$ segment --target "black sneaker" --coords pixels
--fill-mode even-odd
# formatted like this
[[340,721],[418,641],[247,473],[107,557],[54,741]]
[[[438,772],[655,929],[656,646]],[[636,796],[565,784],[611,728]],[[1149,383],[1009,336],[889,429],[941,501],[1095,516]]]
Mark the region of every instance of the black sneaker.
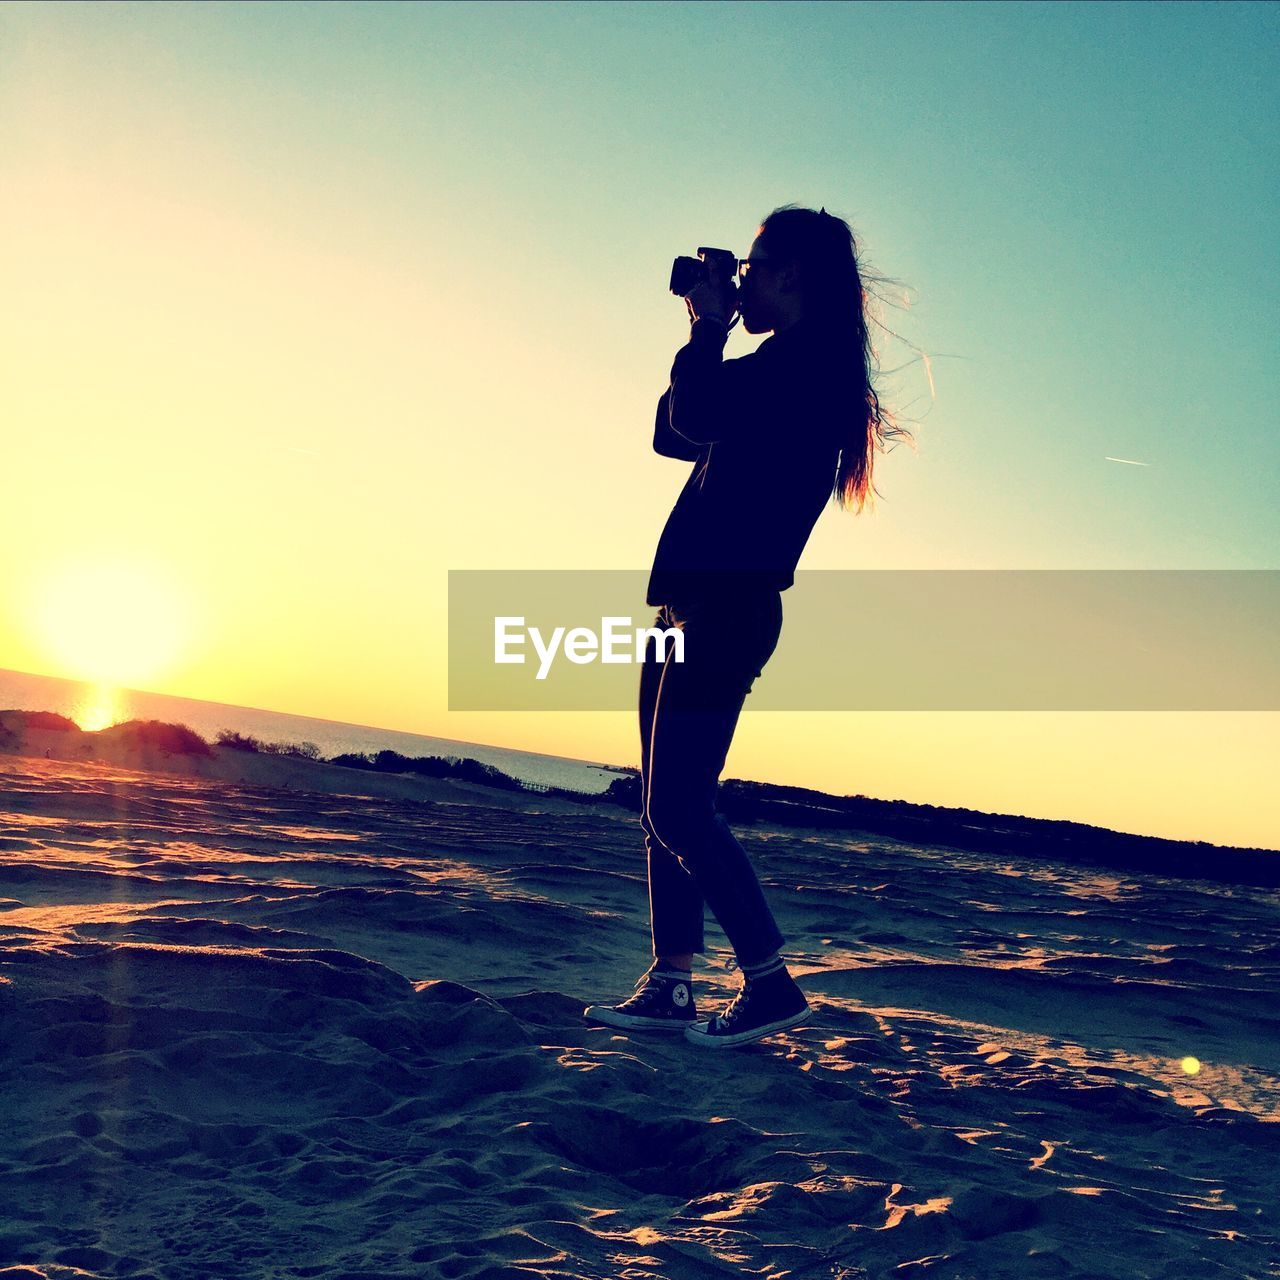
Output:
[[785,968],[754,980],[744,972],[741,989],[722,1013],[703,1023],[692,1023],[685,1028],[685,1040],[708,1048],[727,1048],[751,1043],[808,1021],[813,1013],[803,993]]
[[591,1005],[584,1009],[583,1018],[612,1026],[628,1029],[679,1031],[692,1024],[697,1019],[690,978],[657,971],[652,966],[636,983],[636,993],[615,1006]]

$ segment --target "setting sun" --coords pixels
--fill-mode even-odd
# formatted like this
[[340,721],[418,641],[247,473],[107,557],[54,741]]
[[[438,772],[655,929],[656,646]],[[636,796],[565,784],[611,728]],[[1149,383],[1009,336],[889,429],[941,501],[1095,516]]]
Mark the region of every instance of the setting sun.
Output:
[[62,669],[71,677],[107,684],[130,685],[154,681],[173,664],[190,629],[180,591],[157,566],[132,558],[101,556],[83,557],[51,567],[35,581],[30,616],[36,641],[47,653],[51,665]]

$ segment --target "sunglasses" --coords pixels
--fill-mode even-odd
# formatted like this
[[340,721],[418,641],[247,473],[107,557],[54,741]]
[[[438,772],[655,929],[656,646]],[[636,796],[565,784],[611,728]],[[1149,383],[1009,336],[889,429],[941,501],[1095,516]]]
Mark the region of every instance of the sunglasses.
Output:
[[755,259],[749,259],[737,260],[737,276],[739,280],[745,280],[751,272],[758,267],[770,265],[770,259],[764,258],[757,258]]

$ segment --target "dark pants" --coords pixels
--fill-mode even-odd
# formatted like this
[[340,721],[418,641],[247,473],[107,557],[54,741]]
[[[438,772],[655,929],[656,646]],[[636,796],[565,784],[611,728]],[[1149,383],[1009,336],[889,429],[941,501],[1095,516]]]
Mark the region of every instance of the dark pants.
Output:
[[639,695],[643,812],[654,957],[704,952],[704,902],[710,906],[741,964],[752,963],[775,952],[784,942],[751,863],[715,805],[718,782],[744,700],[778,643],[783,618],[780,591],[756,591],[727,602],[660,607],[655,628],[679,627],[684,633],[684,662],[673,661],[674,637],[667,641],[665,661],[658,661],[656,637],[646,640]]

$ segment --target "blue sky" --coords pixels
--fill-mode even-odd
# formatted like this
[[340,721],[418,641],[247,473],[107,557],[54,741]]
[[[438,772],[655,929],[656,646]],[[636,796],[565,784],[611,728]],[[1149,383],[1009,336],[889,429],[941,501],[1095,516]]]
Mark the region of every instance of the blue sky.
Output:
[[[484,4],[6,6],[10,68],[33,65],[21,45],[57,51],[47,65],[96,63],[108,109],[79,127],[112,151],[130,147],[120,116],[133,117],[135,147],[155,132],[178,159],[185,145],[195,184],[209,155],[226,162],[250,217],[300,218],[299,233],[361,252],[360,238],[418,257],[434,245],[453,262],[446,281],[463,293],[491,287],[456,264],[487,262],[510,295],[493,296],[618,378],[657,379],[681,314],[663,292],[667,259],[703,240],[744,248],[757,218],[784,200],[823,203],[853,220],[872,263],[911,287],[914,306],[885,320],[935,356],[936,403],[915,366],[896,387],[904,419],[918,418],[925,459],[894,458],[895,500],[918,530],[927,512],[945,523],[948,543],[990,563],[1004,545],[1020,566],[1270,567],[1280,538],[1271,482],[1280,458],[1266,360],[1277,347],[1276,258],[1270,236],[1277,181],[1273,60],[1278,22],[1274,6],[1215,4]],[[1108,454],[1148,462],[1146,469],[1103,461]]]
[[[368,235],[434,239],[454,257],[502,263],[514,305],[565,344],[617,376],[656,379],[680,318],[662,293],[667,259],[703,240],[741,248],[764,212],[787,199],[824,204],[852,219],[873,264],[910,286],[914,307],[885,321],[934,355],[935,403],[916,365],[895,384],[905,419],[918,418],[925,459],[894,457],[892,494],[918,531],[926,518],[968,562],[1085,567],[1265,567],[1275,564],[1280,522],[1272,481],[1280,458],[1267,363],[1277,348],[1274,87],[1277,11],[1267,4],[272,5],[140,6],[78,12],[75,27],[108,45],[143,30],[184,110],[270,183],[258,197],[310,203],[324,190],[345,210],[363,208]],[[1104,461],[1110,455],[1147,462],[1144,468]]]

